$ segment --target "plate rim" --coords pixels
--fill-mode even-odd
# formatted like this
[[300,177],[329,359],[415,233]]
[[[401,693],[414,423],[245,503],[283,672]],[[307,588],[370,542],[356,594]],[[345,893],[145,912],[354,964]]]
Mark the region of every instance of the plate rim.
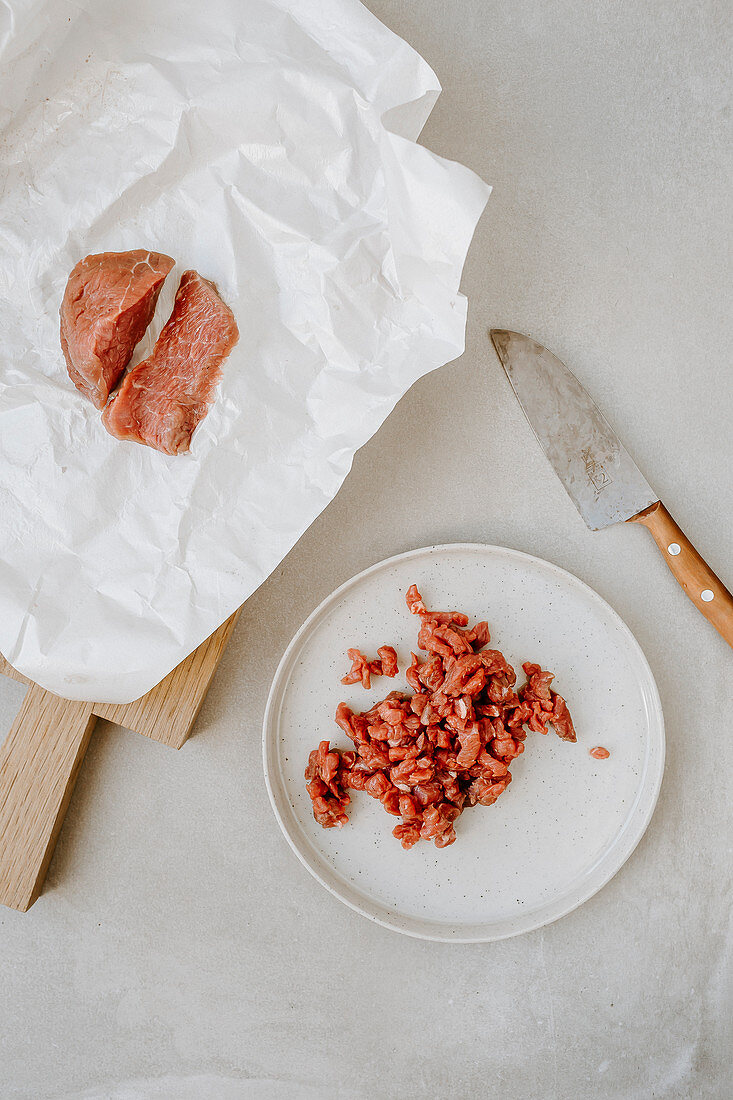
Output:
[[[299,861],[319,884],[340,902],[363,917],[395,933],[426,941],[448,943],[483,943],[496,942],[532,932],[556,922],[576,910],[603,889],[627,862],[646,833],[657,805],[665,768],[666,746],[665,720],[658,685],[641,645],[619,613],[590,585],[565,569],[537,556],[512,548],[490,543],[456,542],[423,545],[382,559],[353,575],[326,595],[304,620],[284,650],[270,684],[262,725],[262,759],[265,783],[271,807],[282,834]],[[622,847],[622,859],[598,882],[594,883],[553,915],[541,917],[518,928],[491,934],[450,934],[449,930],[432,932],[401,926],[364,908],[341,893],[325,880],[296,844],[281,815],[273,789],[268,758],[269,732],[279,683],[296,647],[313,622],[347,590],[378,570],[419,555],[448,551],[493,552],[539,566],[581,590],[606,611],[625,636],[648,679],[654,711],[649,714],[650,747],[655,733],[655,716],[658,735],[656,770],[646,795],[647,807],[637,822],[629,817],[620,835],[624,834],[633,820],[633,840]],[[647,784],[643,781],[637,794],[644,792]]]

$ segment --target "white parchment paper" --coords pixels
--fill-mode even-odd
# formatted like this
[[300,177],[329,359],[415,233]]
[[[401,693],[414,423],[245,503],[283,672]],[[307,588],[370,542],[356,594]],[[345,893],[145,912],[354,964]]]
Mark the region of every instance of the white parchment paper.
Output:
[[[50,690],[71,698],[123,702],[138,697],[160,680],[256,589],[335,494],[349,470],[355,451],[373,434],[413,381],[462,352],[467,301],[457,292],[466,250],[490,190],[473,173],[414,144],[441,87],[425,61],[354,0],[207,0],[203,4],[140,0],[10,0],[0,10],[0,650],[14,666]],[[152,248],[176,257],[153,324],[132,361],[145,357],[170,310],[181,271],[191,266],[216,283],[239,322],[240,341],[225,365],[218,401],[195,434],[190,455],[171,457],[108,436],[97,413],[68,380],[58,338],[58,308],[70,269],[89,252]]]

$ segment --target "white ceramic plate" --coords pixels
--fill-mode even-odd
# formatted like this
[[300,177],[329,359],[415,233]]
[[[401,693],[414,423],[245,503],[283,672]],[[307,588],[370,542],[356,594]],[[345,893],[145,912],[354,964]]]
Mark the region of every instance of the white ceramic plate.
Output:
[[[483,545],[460,544],[423,548],[385,560],[343,584],[314,611],[292,640],[275,675],[265,713],[263,750],[266,782],[276,817],[295,854],[326,889],[361,914],[396,931],[423,938],[459,942],[493,941],[537,928],[570,912],[597,892],[622,866],[645,832],[657,800],[664,764],[664,723],[659,696],[650,668],[636,640],[612,608],[581,581],[551,564],[513,550]],[[525,752],[512,765],[513,783],[494,806],[470,808],[456,821],[457,842],[441,851],[425,841],[406,852],[390,833],[397,820],[364,792],[353,792],[347,827],[324,830],[314,821],[303,775],[310,751],[325,737],[340,748],[352,747],[333,719],[340,700],[361,711],[391,690],[409,690],[404,677],[373,680],[372,691],[341,685],[340,678],[350,666],[345,650],[356,645],[372,656],[383,643],[396,646],[402,671],[416,645],[417,620],[407,612],[403,594],[414,581],[432,609],[466,611],[472,620],[488,619],[492,646],[501,649],[522,677],[521,662],[532,659],[555,673],[557,690],[567,699],[578,734],[578,744],[563,743],[551,732],[546,736],[528,733]],[[596,762],[588,751],[598,744],[610,749],[610,759]]]

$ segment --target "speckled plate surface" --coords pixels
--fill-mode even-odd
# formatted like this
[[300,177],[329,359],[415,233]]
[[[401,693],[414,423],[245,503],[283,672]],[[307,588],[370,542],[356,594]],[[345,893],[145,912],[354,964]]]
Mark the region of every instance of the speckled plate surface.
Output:
[[[326,889],[364,916],[397,931],[422,938],[460,942],[491,941],[535,929],[565,915],[596,893],[622,866],[644,834],[656,803],[664,765],[664,724],[658,692],[648,664],[636,640],[612,608],[581,581],[549,563],[509,549],[483,545],[458,544],[418,549],[386,560],[361,573],[336,590],[308,618],[287,649],[274,678],[265,714],[263,750],[266,781],[276,818],[296,855]],[[408,852],[390,835],[396,820],[364,792],[352,792],[348,827],[324,830],[313,819],[303,776],[310,750],[326,737],[338,747],[352,747],[332,718],[340,700],[361,711],[393,689],[409,690],[404,677],[374,680],[372,691],[339,683],[349,664],[345,650],[356,645],[372,656],[380,644],[395,645],[403,669],[416,642],[417,620],[406,611],[403,594],[415,581],[430,608],[466,611],[473,620],[487,618],[494,646],[521,672],[521,661],[534,660],[555,673],[557,690],[568,700],[578,734],[578,744],[563,743],[554,735],[527,734],[526,751],[512,765],[513,783],[493,807],[468,809],[456,822],[457,842],[441,851],[424,841]],[[610,759],[596,762],[588,751],[598,744],[610,749]]]

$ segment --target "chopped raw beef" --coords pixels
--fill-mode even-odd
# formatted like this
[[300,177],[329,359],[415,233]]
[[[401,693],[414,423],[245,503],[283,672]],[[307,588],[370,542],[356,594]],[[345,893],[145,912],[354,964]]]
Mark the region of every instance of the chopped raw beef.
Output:
[[572,721],[565,700],[548,687],[554,678],[552,674],[541,669],[539,665],[528,662],[522,666],[528,678],[527,682],[518,692],[521,702],[530,709],[527,717],[523,719],[534,732],[547,733],[547,722],[552,724],[558,736],[564,740],[575,742],[576,736]]
[[69,277],[60,310],[60,337],[69,375],[77,388],[100,409],[104,407],[110,392],[116,385],[152,318],[163,282],[174,265],[174,260],[163,254],[140,249],[126,252],[111,252],[88,256],[75,266]]
[[104,411],[102,419],[108,431],[118,438],[145,444],[172,456],[189,450],[192,434],[209,409],[221,374],[221,366],[240,337],[233,313],[219,296],[213,284],[194,271],[185,271],[182,277],[171,316],[162,330],[150,357],[136,366],[126,375],[113,399]]
[[[387,812],[402,819],[392,832],[407,850],[423,838],[442,848],[456,840],[454,823],[466,806],[491,806],[511,782],[510,763],[524,751],[525,726],[544,734],[550,722],[563,740],[575,741],[575,733],[565,701],[548,687],[554,677],[530,662],[523,666],[529,682],[515,692],[516,673],[499,651],[484,648],[490,640],[487,622],[481,621],[468,630],[468,617],[462,613],[428,611],[415,584],[406,593],[407,608],[421,619],[417,646],[429,655],[423,662],[415,652],[405,674],[414,695],[394,691],[363,713],[354,712],[342,701],[336,711],[336,722],[353,743],[354,750],[342,751],[324,741],[311,753],[305,775],[316,821],[326,828],[347,824],[348,790],[362,790],[381,802]],[[397,673],[396,652],[386,645],[378,650],[379,662],[371,662],[356,648],[347,651],[354,665],[342,682],[370,685],[370,675]],[[599,758],[608,751],[599,747],[591,753]]]
[[316,819],[324,828],[341,827],[349,821],[344,808],[351,801],[344,786],[344,769],[353,765],[356,757],[356,753],[329,751],[329,743],[326,739],[320,743],[318,748],[310,753],[309,763],[304,776],[308,781],[307,788],[313,803],[314,815]]
[[348,657],[352,662],[352,666],[348,673],[340,679],[342,683],[348,685],[361,682],[363,687],[368,690],[371,686],[371,676],[386,676],[392,678],[398,674],[398,664],[396,651],[390,646],[382,646],[377,650],[378,658],[370,662],[358,649],[352,648],[347,651]]

